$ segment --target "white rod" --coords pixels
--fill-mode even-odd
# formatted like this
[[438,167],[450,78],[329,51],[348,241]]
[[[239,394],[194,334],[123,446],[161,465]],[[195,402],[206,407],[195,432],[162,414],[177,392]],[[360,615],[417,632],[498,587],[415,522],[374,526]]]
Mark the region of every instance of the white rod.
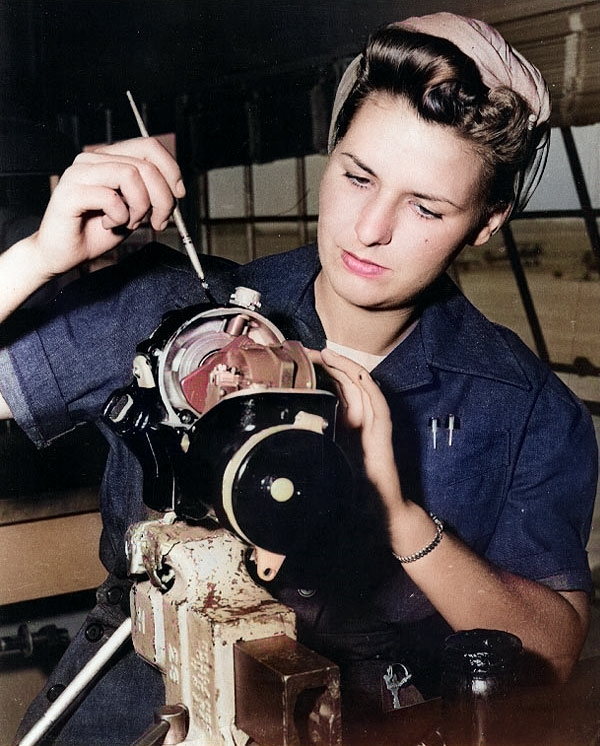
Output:
[[20,742],[18,746],[34,746],[42,737],[57,721],[67,708],[85,689],[113,655],[129,637],[131,633],[131,618],[128,617],[103,645],[96,654],[75,677],[45,713],[29,731]]

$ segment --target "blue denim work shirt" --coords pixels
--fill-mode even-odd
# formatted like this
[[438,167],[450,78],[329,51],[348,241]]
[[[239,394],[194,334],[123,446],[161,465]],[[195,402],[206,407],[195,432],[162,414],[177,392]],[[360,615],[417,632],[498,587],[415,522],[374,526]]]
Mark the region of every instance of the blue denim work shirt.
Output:
[[[595,495],[598,458],[593,426],[587,409],[514,333],[489,321],[472,306],[446,275],[430,290],[417,327],[371,373],[386,397],[392,416],[395,455],[404,494],[437,516],[471,548],[495,566],[560,590],[591,590],[592,585],[586,550]],[[352,660],[357,655],[365,660],[400,661],[416,672],[414,680],[426,697],[437,692],[441,645],[450,630],[398,563],[388,565],[391,554],[380,534],[376,543],[366,530],[356,534],[343,584],[337,584],[333,593],[316,589],[313,595],[294,593],[291,587],[281,590],[280,597],[295,608],[301,633],[310,645],[336,660]],[[298,338],[308,347],[322,349],[327,341],[315,309],[314,282],[320,267],[315,245],[245,264],[238,273],[244,284],[262,291],[262,311],[290,336]],[[350,661],[347,676],[359,678],[357,686],[371,690],[382,669],[366,683]],[[435,445],[430,424],[435,417],[439,425]],[[352,587],[351,598],[342,598],[341,588]],[[456,420],[450,441],[449,414]]]
[[[429,293],[417,326],[371,373],[386,397],[393,418],[395,453],[404,494],[437,516],[477,553],[496,566],[559,590],[592,590],[586,552],[597,479],[597,452],[591,419],[582,404],[513,333],[486,320],[447,277],[441,277]],[[96,273],[65,292],[47,322],[28,332],[6,330],[11,345],[0,351],[1,387],[17,421],[40,446],[85,420],[97,420],[109,393],[129,381],[135,346],[155,328],[165,311],[203,301],[202,288],[183,258],[155,244],[118,267]],[[364,484],[364,512],[350,525],[338,568],[329,579],[308,582],[284,566],[271,590],[297,612],[299,639],[336,661],[357,690],[373,692],[388,663],[403,662],[414,672],[414,682],[426,697],[436,693],[441,644],[450,629],[392,556],[372,493]],[[262,292],[262,312],[290,337],[321,350],[327,341],[315,309],[313,284],[320,268],[316,247],[311,245],[236,268],[210,257],[204,258],[212,292],[218,302],[226,302],[233,285],[246,285]],[[111,446],[101,493],[103,524],[101,555],[108,570],[119,579],[125,576],[123,537],[130,523],[144,519],[139,466],[121,441],[100,425]],[[439,426],[434,445],[431,422],[435,418]],[[456,423],[450,438],[449,415]]]
[[[545,584],[556,590],[592,590],[585,546],[589,535],[597,474],[597,453],[593,426],[586,408],[514,333],[487,320],[445,275],[435,284],[415,330],[371,372],[387,398],[394,425],[395,454],[405,495],[441,518],[477,553],[504,569]],[[320,268],[315,245],[241,266],[237,278],[262,292],[262,310],[291,337],[299,338],[307,347],[322,349],[327,341],[315,309],[313,283]],[[450,445],[447,416],[454,415],[456,424]],[[436,418],[440,427],[434,448],[431,419]]]

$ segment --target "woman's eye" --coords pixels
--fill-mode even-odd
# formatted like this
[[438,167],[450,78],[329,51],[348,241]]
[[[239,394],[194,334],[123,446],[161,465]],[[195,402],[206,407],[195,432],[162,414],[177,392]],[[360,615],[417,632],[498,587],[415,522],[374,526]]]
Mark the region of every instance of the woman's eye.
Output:
[[428,219],[441,219],[442,215],[434,212],[426,208],[422,205],[418,203],[412,203],[413,207],[419,216]]
[[344,175],[351,183],[359,187],[364,188],[370,185],[371,181],[369,178],[356,175],[349,172],[346,172]]

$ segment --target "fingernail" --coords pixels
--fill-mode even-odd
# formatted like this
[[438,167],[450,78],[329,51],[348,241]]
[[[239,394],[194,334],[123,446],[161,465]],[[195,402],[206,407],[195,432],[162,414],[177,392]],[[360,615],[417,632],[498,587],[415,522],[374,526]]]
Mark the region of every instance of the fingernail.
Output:
[[186,192],[185,187],[182,180],[179,180],[175,186],[174,193],[174,195],[178,198],[182,198],[185,196]]
[[159,226],[159,231],[164,231],[167,227],[170,221],[166,220]]

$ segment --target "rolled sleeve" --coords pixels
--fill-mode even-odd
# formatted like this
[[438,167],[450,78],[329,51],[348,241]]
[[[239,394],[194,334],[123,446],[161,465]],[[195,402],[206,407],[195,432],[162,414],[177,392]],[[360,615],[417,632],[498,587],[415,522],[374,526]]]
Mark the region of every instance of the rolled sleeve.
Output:
[[68,288],[42,318],[37,314],[26,320],[3,353],[2,391],[16,421],[38,446],[43,446],[83,421],[97,419],[109,394],[129,378],[136,344],[152,328],[157,318],[154,309],[148,304],[143,312],[139,307],[142,288],[140,279],[117,289],[111,287],[109,276],[91,277]]
[[508,495],[486,555],[489,560],[512,572],[546,584],[556,590],[591,590],[592,584],[586,549],[590,531],[597,479],[598,453],[592,421],[586,409],[555,376],[550,375],[541,390],[531,413],[519,452]]
[[[53,438],[72,429],[75,425],[70,417],[67,406],[45,354],[41,340],[37,333],[31,333],[16,341],[10,348],[0,349],[0,388],[15,420],[33,442],[39,447],[49,444]],[[28,406],[31,401],[33,406]]]
[[[153,244],[116,266],[89,275],[66,288],[42,316],[39,312],[10,319],[0,333],[0,388],[17,422],[38,446],[43,446],[82,422],[97,419],[111,393],[130,379],[132,363],[137,344],[152,332],[166,311],[206,301],[202,286],[183,258],[170,248]],[[229,289],[227,273],[230,264],[213,261],[205,264],[216,273],[211,275],[213,292],[220,294]]]

